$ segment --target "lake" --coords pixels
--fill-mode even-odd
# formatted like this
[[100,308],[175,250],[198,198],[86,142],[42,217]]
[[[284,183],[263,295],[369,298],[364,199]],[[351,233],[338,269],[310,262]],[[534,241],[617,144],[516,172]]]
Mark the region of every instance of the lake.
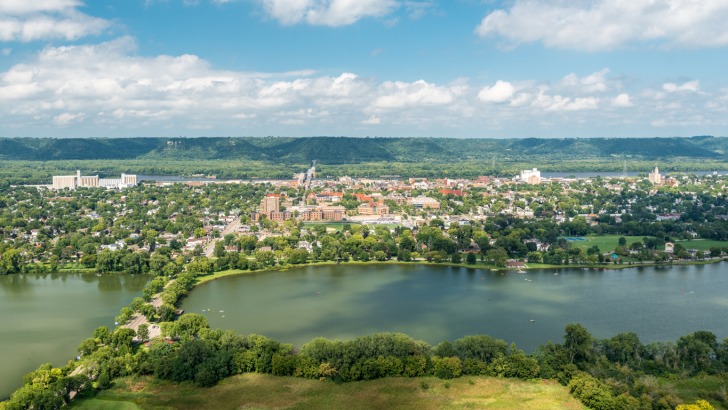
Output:
[[106,325],[113,329],[115,316],[137,296],[141,296],[141,292],[149,277],[142,275],[133,276],[124,274],[106,275],[99,277],[94,274],[36,274],[0,275],[0,364],[0,400],[8,397],[16,389],[22,385],[22,376],[48,361],[59,367],[76,356],[76,348],[81,341],[89,337],[98,326]]
[[529,353],[549,341],[561,343],[566,323],[582,323],[596,338],[607,338],[622,332],[636,332],[643,342],[674,341],[680,336],[699,330],[713,331],[720,341],[728,335],[728,264],[687,266],[630,268],[621,270],[592,270],[570,269],[502,273],[475,269],[417,265],[342,265],[300,267],[282,272],[259,273],[222,278],[199,286],[183,301],[184,311],[206,314],[212,327],[232,329],[244,334],[257,333],[299,347],[316,337],[344,340],[377,332],[401,332],[433,344],[475,334],[485,334],[512,342]]

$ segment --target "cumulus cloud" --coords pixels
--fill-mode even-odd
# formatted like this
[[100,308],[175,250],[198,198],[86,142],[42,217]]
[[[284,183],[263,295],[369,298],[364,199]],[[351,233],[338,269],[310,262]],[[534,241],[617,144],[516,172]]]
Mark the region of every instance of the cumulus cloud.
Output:
[[332,76],[318,75],[312,71],[281,73],[258,73],[215,70],[205,61],[194,55],[136,57],[136,43],[131,37],[125,37],[96,45],[50,47],[43,50],[31,61],[13,66],[0,74],[0,111],[8,114],[0,125],[21,127],[25,124],[67,125],[83,123],[90,125],[137,128],[167,126],[171,124],[202,130],[210,124],[233,124],[255,122],[292,125],[317,122],[334,121],[334,114],[342,124],[358,123],[372,126],[382,121],[381,114],[421,107],[444,106],[451,103],[464,89],[462,84],[444,86],[424,81],[406,82],[379,82],[347,72]]
[[478,95],[478,100],[485,102],[500,103],[509,100],[514,94],[515,90],[513,86],[510,82],[498,80],[493,86],[482,88]]
[[667,1],[621,0],[569,1],[561,0],[515,0],[510,8],[496,10],[487,15],[474,31],[480,36],[501,38],[511,45],[525,43],[540,42],[549,47],[593,51],[614,49],[628,45],[633,42],[654,42],[674,47],[698,48],[705,47],[717,47],[728,45],[728,3],[722,0],[673,0]]
[[561,83],[565,86],[575,89],[579,92],[592,93],[598,92],[599,93],[607,91],[609,88],[608,81],[606,77],[610,70],[606,68],[600,71],[581,77],[577,76],[575,73],[571,73],[564,77]]
[[85,117],[85,113],[63,113],[58,115],[53,119],[53,123],[60,126],[65,126],[70,124],[74,122],[81,121]]
[[633,106],[630,95],[626,93],[621,93],[612,99],[612,105],[616,107],[629,107]]
[[599,99],[594,97],[577,98],[573,98],[560,95],[550,95],[542,92],[535,100],[533,104],[534,106],[543,108],[547,111],[570,111],[593,110],[598,108]]
[[27,42],[52,39],[75,40],[90,35],[100,34],[111,26],[110,22],[103,19],[90,16],[77,10],[84,4],[76,0],[45,0],[23,1],[0,1],[0,41],[7,42],[14,41]]
[[376,99],[373,104],[374,108],[383,109],[402,108],[416,106],[431,106],[448,104],[452,102],[457,91],[455,88],[451,88],[434,85],[423,80],[419,80],[412,83],[402,82],[385,82],[380,88],[381,96]]
[[662,85],[663,90],[669,93],[680,92],[682,91],[695,92],[699,91],[699,81],[693,80],[695,81],[690,81],[680,85],[670,82],[671,83],[666,83]]
[[360,122],[363,124],[366,125],[377,125],[381,124],[381,118],[380,118],[373,115],[368,118]]
[[396,0],[259,0],[262,4],[265,11],[272,17],[285,25],[304,24],[336,27],[350,25],[363,18],[370,17],[382,17],[394,11],[399,5]]
[[629,121],[639,121],[647,127],[662,127],[666,124],[688,124],[702,114],[705,124],[728,127],[728,91],[702,92],[696,80],[679,83],[665,83],[649,89],[625,89],[605,72],[568,74],[555,82],[527,79],[472,85],[469,80],[457,79],[445,84],[425,80],[407,81],[367,78],[351,72],[323,74],[308,70],[282,73],[262,73],[219,70],[196,55],[178,55],[138,56],[134,39],[126,37],[100,44],[44,48],[34,57],[0,72],[0,133],[25,136],[64,135],[108,135],[112,136],[184,134],[186,129],[198,136],[202,131],[216,135],[307,135],[370,135],[374,132],[395,135],[493,136],[487,133],[497,129],[501,137],[526,125],[541,135],[561,136],[581,123],[587,135],[624,124],[623,107],[631,107]]

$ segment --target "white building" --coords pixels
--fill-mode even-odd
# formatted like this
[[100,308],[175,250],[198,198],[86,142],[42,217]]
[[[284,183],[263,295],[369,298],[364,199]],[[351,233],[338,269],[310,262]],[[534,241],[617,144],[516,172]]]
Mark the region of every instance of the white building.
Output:
[[541,180],[541,173],[536,167],[531,170],[522,170],[518,178],[522,181],[531,184],[540,184]]
[[75,175],[71,175],[69,176],[53,176],[52,188],[55,190],[59,190],[67,188],[70,189],[76,189],[77,185],[77,179]]
[[661,185],[664,181],[662,176],[659,172],[658,167],[655,167],[654,171],[648,174],[648,180],[654,185]]
[[79,187],[87,187],[91,188],[98,187],[103,187],[111,189],[119,189],[137,185],[137,176],[133,175],[121,174],[121,178],[115,179],[101,179],[98,175],[94,176],[82,176],[80,170],[77,170],[76,175],[57,176],[53,176],[52,189],[57,190],[68,188],[69,189],[75,189]]

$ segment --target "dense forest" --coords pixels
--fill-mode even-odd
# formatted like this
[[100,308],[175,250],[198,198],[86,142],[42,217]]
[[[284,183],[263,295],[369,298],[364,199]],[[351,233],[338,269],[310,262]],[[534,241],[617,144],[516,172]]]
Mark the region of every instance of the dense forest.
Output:
[[489,161],[495,158],[499,160],[574,159],[624,158],[629,159],[668,159],[678,157],[695,159],[728,160],[728,138],[700,136],[698,137],[648,138],[486,139],[414,138],[369,138],[323,137],[288,138],[278,137],[256,138],[249,137],[227,138],[70,138],[66,139],[44,138],[0,138],[0,159],[7,160],[45,161],[64,160],[182,160],[238,160],[261,161],[287,164],[308,162],[315,159],[328,164],[352,164],[387,161],[394,162],[446,162],[476,160]]

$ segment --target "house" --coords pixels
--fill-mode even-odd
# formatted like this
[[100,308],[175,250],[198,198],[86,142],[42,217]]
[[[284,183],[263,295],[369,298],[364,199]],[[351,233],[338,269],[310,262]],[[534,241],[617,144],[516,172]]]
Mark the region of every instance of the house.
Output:
[[674,253],[674,243],[670,242],[666,242],[668,243],[665,243],[665,250],[663,250],[667,253]]
[[516,260],[508,260],[506,263],[506,267],[511,268],[520,268],[518,269],[525,267],[525,262]]

